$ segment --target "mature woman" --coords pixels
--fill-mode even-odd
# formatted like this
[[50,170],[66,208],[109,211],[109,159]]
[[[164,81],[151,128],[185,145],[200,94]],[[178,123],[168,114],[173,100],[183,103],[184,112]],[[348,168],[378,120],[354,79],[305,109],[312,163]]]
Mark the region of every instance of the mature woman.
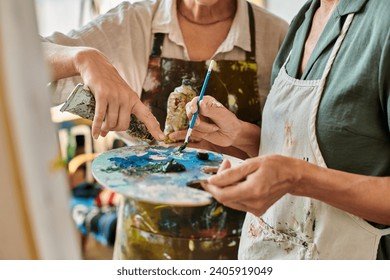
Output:
[[[158,140],[162,140],[163,136],[152,116],[140,103],[137,94],[148,105],[162,127],[164,127],[167,96],[176,86],[180,85],[183,78],[195,80],[195,86],[199,87],[204,78],[208,60],[212,58],[217,61],[216,77],[211,79],[207,93],[215,96],[243,120],[259,124],[261,119],[260,111],[270,86],[270,73],[272,64],[287,28],[286,23],[260,8],[245,1],[197,0],[162,0],[158,1],[144,1],[134,4],[124,2],[114,9],[78,30],[65,35],[56,33],[45,39],[53,43],[44,43],[46,57],[53,70],[53,81],[72,76],[80,76],[84,83],[88,85],[94,94],[97,101],[96,114],[93,124],[93,137],[104,136],[111,130],[127,130],[131,111],[147,124],[150,131]],[[65,80],[58,83],[57,90],[61,103],[71,90],[76,81]],[[229,153],[242,157],[247,156],[239,151]],[[211,149],[204,141],[199,146]]]
[[[239,258],[248,259],[390,259],[390,56],[390,19],[387,15],[390,8],[390,2],[386,0],[313,0],[305,4],[292,23],[274,65],[273,85],[265,106],[261,130],[256,126],[239,120],[210,96],[201,102],[200,113],[215,124],[199,121],[193,134],[213,142],[236,146],[255,156],[260,145],[259,156],[250,159],[236,168],[229,168],[229,162],[225,162],[220,173],[209,179],[209,184],[204,186],[221,202],[230,207],[248,212],[242,231]],[[196,106],[194,100],[188,107],[190,117]]]
[[[60,80],[56,83],[57,93],[62,94],[61,103],[80,79],[91,89],[97,101],[96,112],[93,124],[93,137],[104,136],[111,130],[124,130],[128,128],[130,113],[134,113],[145,124],[156,139],[161,141],[164,137],[153,116],[157,117],[162,129],[165,121],[167,96],[186,78],[193,80],[195,87],[201,87],[210,59],[214,59],[217,65],[210,79],[207,91],[207,95],[213,95],[241,119],[259,126],[261,122],[261,110],[270,86],[271,65],[283,40],[287,27],[285,22],[264,10],[245,1],[229,0],[153,0],[132,4],[125,2],[78,30],[65,35],[56,33],[44,40],[43,44],[47,60],[53,70],[53,80]],[[226,153],[244,158],[248,156],[244,151],[233,147],[225,148],[193,136],[196,146]],[[73,76],[81,76],[76,79],[64,79]],[[139,96],[146,106],[140,101]]]

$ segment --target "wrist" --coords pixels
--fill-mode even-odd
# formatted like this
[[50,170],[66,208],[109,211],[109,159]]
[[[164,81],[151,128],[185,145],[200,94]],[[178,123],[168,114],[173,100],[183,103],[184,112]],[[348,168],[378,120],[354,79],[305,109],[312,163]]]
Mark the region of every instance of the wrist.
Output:
[[76,75],[78,75],[83,76],[83,71],[84,73],[86,68],[87,70],[89,66],[98,52],[98,50],[92,48],[86,47],[78,47],[73,49],[73,55],[72,63],[73,61],[73,70],[75,74]]
[[295,160],[294,176],[294,180],[289,193],[293,195],[309,197],[322,200],[325,194],[325,196],[329,194],[329,183],[332,176],[327,172],[330,171],[326,168],[323,168],[315,164],[309,163],[304,160]]
[[304,196],[305,192],[305,186],[307,185],[307,181],[311,180],[307,178],[310,176],[310,172],[306,172],[310,169],[309,167],[305,165],[309,164],[303,160],[296,159],[290,158],[292,162],[288,164],[291,171],[291,179],[290,181],[288,193],[299,196]]
[[240,124],[238,125],[237,126],[237,132],[234,136],[233,141],[233,146],[234,146],[246,152],[250,157],[257,156],[258,154],[259,147],[260,143],[260,127],[254,124],[247,122],[246,122],[239,120]]

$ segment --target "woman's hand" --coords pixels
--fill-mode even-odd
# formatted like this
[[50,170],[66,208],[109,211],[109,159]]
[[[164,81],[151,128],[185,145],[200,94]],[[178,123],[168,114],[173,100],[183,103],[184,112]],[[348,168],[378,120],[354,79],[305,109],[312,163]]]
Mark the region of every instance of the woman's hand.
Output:
[[92,132],[95,139],[100,135],[104,137],[110,131],[123,131],[128,129],[130,121],[130,114],[136,115],[138,119],[144,122],[151,134],[158,140],[163,140],[164,136],[161,130],[158,122],[149,109],[143,104],[138,96],[123,79],[115,68],[102,53],[97,50],[89,48],[84,48],[75,55],[75,64],[76,70],[82,78],[84,83],[89,87],[95,96],[96,102],[95,115],[92,126]]
[[207,183],[203,185],[204,189],[211,193],[219,202],[229,207],[239,210],[249,212],[257,216],[261,215],[281,197],[292,190],[298,179],[297,160],[277,155],[269,155],[271,156],[258,157],[246,160],[238,166],[232,167],[228,160],[224,160],[217,174],[209,178]]
[[95,139],[99,137],[99,135],[104,136],[110,131],[123,131],[128,129],[130,122],[130,115],[133,113],[140,120],[144,122],[151,134],[158,140],[164,140],[164,135],[161,130],[158,122],[150,111],[140,100],[138,96],[123,79],[117,70],[105,56],[101,52],[96,49],[87,47],[78,47],[57,45],[49,42],[43,42],[42,44],[46,60],[49,66],[54,81],[64,78],[80,75],[84,84],[90,88],[95,97],[96,102],[95,115],[92,126],[92,132]]
[[[233,144],[241,125],[241,121],[237,117],[214,98],[210,96],[205,96],[199,105],[199,113],[191,135],[191,140],[197,142],[203,139],[213,144],[225,147],[230,146]],[[197,108],[198,97],[195,97],[191,102],[187,103],[186,110],[188,118],[191,119]],[[183,131],[174,132],[170,134],[170,138],[177,141],[181,141],[185,139],[187,131],[183,129]]]
[[203,184],[204,189],[211,193],[217,200],[226,206],[251,213],[257,216],[261,215],[271,206],[284,195],[288,193],[293,195],[313,198],[367,220],[386,225],[390,225],[390,205],[388,199],[390,192],[390,177],[379,177],[360,175],[322,167],[302,160],[279,155],[267,155],[246,160],[238,166],[232,167],[228,160],[223,162],[217,174],[209,178],[207,183]]
[[[197,142],[206,141],[210,143],[210,146],[228,147],[234,153],[226,153],[240,158],[244,158],[257,155],[260,141],[260,128],[256,125],[239,120],[234,113],[233,113],[226,108],[212,96],[205,96],[199,105],[199,113],[189,141]],[[188,118],[191,119],[197,108],[198,97],[196,97],[186,105],[186,109]],[[187,130],[172,132],[169,136],[172,140],[179,141],[183,141],[186,136]]]

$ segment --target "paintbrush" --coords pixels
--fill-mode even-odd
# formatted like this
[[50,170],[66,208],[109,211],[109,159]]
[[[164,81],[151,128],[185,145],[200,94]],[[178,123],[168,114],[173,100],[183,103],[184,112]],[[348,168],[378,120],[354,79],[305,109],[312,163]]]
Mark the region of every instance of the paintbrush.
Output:
[[193,128],[195,124],[196,119],[198,115],[199,109],[199,104],[200,102],[203,98],[208,82],[213,66],[214,62],[214,60],[211,60],[206,75],[204,82],[202,86],[201,90],[197,103],[197,109],[193,116],[192,116],[188,130],[183,144],[179,147],[178,151],[181,152],[185,149],[189,141]]

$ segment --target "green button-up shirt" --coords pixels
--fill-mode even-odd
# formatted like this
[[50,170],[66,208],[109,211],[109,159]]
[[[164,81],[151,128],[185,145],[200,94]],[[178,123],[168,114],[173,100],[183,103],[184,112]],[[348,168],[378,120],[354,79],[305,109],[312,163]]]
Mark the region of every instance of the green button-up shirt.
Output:
[[[306,3],[292,22],[282,47],[275,61],[272,76],[273,81],[291,50],[291,56],[286,66],[287,73],[294,78],[306,80],[316,80],[321,78],[330,53],[348,14],[355,13],[354,19],[337,55],[328,77],[318,112],[317,123],[317,137],[322,154],[328,167],[353,173],[377,176],[390,176],[390,0],[341,0],[327,24],[301,76],[299,71],[304,49],[305,41],[309,33],[314,13],[319,6],[321,0],[314,0]],[[386,236],[381,242],[378,258],[385,258],[390,259],[390,237]],[[374,224],[378,227],[385,226]]]

